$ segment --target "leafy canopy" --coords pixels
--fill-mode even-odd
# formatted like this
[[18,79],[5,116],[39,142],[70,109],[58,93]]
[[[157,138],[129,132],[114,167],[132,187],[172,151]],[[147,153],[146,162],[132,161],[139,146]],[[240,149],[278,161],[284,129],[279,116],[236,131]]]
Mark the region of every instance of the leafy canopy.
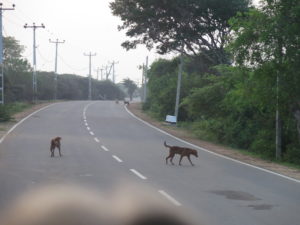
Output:
[[3,61],[4,67],[6,70],[19,71],[26,72],[32,70],[28,61],[22,57],[22,53],[24,52],[24,46],[20,45],[18,40],[17,40],[13,37],[4,37],[3,40]]
[[118,30],[126,30],[126,35],[131,39],[122,43],[122,46],[128,50],[134,48],[139,44],[144,44],[150,49],[155,46],[158,53],[163,54],[173,51],[182,52],[188,55],[198,55],[201,51],[212,62],[222,63],[226,62],[223,49],[226,43],[226,35],[231,31],[228,22],[229,18],[235,16],[237,12],[243,12],[247,10],[249,5],[250,0],[153,0],[116,0],[109,5],[114,15],[120,17],[123,23]]
[[133,81],[128,78],[123,80],[123,84],[126,88],[129,96],[130,98],[130,100],[132,100],[133,94],[137,88],[137,86],[134,81]]

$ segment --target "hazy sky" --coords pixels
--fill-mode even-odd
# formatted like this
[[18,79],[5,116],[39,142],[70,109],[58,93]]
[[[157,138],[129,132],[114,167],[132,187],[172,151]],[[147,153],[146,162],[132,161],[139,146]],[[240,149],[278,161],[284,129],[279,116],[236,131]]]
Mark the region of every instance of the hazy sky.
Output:
[[113,16],[109,7],[109,2],[114,0],[85,0],[83,1],[75,0],[1,0],[3,7],[11,7],[12,4],[16,4],[15,11],[3,11],[3,36],[14,36],[20,43],[26,47],[24,55],[32,64],[33,58],[33,29],[23,29],[24,24],[32,25],[34,21],[37,26],[44,22],[46,29],[36,29],[37,57],[37,69],[45,71],[54,71],[55,51],[55,44],[49,43],[49,39],[54,40],[65,40],[65,44],[59,44],[58,49],[58,73],[68,73],[87,76],[88,72],[88,57],[83,53],[96,53],[97,55],[92,58],[92,76],[96,78],[96,69],[107,65],[114,60],[119,62],[116,66],[116,81],[119,82],[125,78],[129,78],[137,82],[141,83],[142,72],[137,67],[146,62],[146,56],[149,56],[149,64],[161,56],[157,54],[153,51],[149,52],[143,45],[134,50],[127,51],[119,45],[126,39],[125,31],[119,32],[116,27],[121,24],[121,20],[117,17]]
[[121,20],[111,14],[109,3],[113,0],[86,0],[82,1],[74,0],[70,1],[66,0],[2,0],[3,7],[11,7],[12,3],[16,5],[14,11],[3,11],[3,36],[14,36],[26,49],[24,55],[32,64],[33,58],[33,29],[23,29],[24,24],[32,25],[34,21],[37,26],[44,22],[46,29],[36,29],[37,57],[37,69],[45,71],[54,71],[55,51],[55,44],[49,43],[49,39],[56,40],[65,40],[65,44],[58,44],[58,73],[69,73],[87,76],[88,72],[88,57],[84,56],[84,53],[96,53],[97,55],[92,58],[92,76],[96,78],[96,69],[109,64],[113,60],[119,62],[115,67],[116,71],[116,81],[118,82],[127,77],[137,82],[141,82],[141,71],[137,67],[146,61],[146,56],[149,56],[149,64],[161,55],[148,51],[143,45],[134,50],[127,51],[119,45],[126,39],[124,32],[117,31],[117,25],[121,25]]

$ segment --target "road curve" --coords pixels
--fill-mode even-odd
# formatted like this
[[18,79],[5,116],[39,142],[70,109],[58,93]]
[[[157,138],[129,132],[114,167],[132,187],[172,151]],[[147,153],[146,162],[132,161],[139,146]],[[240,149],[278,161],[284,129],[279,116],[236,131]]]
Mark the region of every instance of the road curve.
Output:
[[[36,113],[22,122],[0,142],[0,206],[4,206],[19,193],[42,184],[73,183],[90,185],[104,191],[109,190],[124,181],[131,183],[139,183],[156,190],[156,194],[170,203],[179,207],[189,208],[196,213],[203,224],[241,225],[268,224],[276,225],[297,224],[300,219],[299,211],[300,207],[300,183],[286,178],[215,155],[205,151],[199,150],[199,158],[191,158],[195,165],[193,168],[185,158],[181,166],[177,166],[178,158],[174,158],[175,166],[165,164],[165,158],[168,153],[167,149],[163,146],[163,140],[172,145],[186,146],[187,144],[142,123],[127,112],[123,105],[108,101],[75,101],[54,104]],[[50,138],[61,135],[63,157],[50,158],[49,145]]]

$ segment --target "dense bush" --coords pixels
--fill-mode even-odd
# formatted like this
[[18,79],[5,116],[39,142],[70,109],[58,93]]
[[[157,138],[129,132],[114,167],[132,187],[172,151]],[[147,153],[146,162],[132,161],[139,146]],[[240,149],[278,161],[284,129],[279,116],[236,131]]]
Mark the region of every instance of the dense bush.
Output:
[[[270,158],[275,158],[276,109],[279,113],[282,145],[282,159],[289,162],[300,164],[300,67],[299,61],[300,57],[299,51],[300,45],[300,23],[295,22],[300,19],[299,0],[281,1],[269,0],[264,2],[260,9],[251,8],[247,13],[238,13],[238,15],[230,19],[232,33],[228,38],[229,44],[227,49],[235,64],[231,66],[208,64],[200,56],[193,58],[185,58],[184,62],[181,92],[181,102],[179,114],[179,120],[192,129],[199,138],[210,140],[246,150]],[[172,114],[175,102],[177,76],[178,58],[170,60],[159,60],[152,64],[149,74],[149,97],[145,103],[144,108],[162,119],[167,114]]]

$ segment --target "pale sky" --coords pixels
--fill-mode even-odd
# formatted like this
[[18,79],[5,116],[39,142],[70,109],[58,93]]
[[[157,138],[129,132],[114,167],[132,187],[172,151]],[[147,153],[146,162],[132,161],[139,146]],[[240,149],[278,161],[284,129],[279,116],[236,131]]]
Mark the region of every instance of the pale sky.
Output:
[[97,55],[92,58],[92,75],[95,79],[97,74],[96,69],[110,64],[113,60],[119,62],[115,65],[116,73],[116,81],[119,82],[125,78],[129,78],[137,82],[141,83],[142,71],[137,68],[146,61],[146,56],[149,56],[149,64],[161,56],[155,53],[154,50],[150,52],[143,46],[139,46],[137,49],[128,51],[121,47],[121,43],[127,39],[124,31],[119,32],[116,26],[121,25],[121,20],[111,14],[109,3],[113,0],[86,0],[82,1],[74,0],[5,0],[0,0],[3,4],[3,8],[11,7],[15,3],[15,11],[3,11],[3,36],[14,36],[26,49],[23,55],[28,59],[32,65],[33,59],[33,28],[24,28],[25,23],[32,25],[34,21],[36,25],[45,24],[45,29],[40,28],[36,29],[37,57],[37,70],[48,71],[54,71],[55,51],[55,44],[49,43],[49,39],[54,40],[59,39],[60,41],[65,40],[65,44],[58,44],[58,74],[68,73],[86,76],[89,72],[88,57],[83,53],[96,53]]
[[[96,69],[104,67],[114,60],[119,63],[115,65],[116,73],[116,81],[119,82],[128,77],[141,85],[142,71],[138,69],[138,66],[144,64],[148,55],[149,61],[149,65],[156,59],[162,57],[153,50],[150,52],[143,46],[139,46],[137,49],[128,51],[121,47],[121,43],[127,39],[124,31],[119,32],[116,26],[121,25],[121,20],[117,17],[113,16],[109,7],[109,2],[114,0],[86,0],[82,1],[76,0],[0,0],[4,8],[11,7],[14,3],[16,6],[14,11],[3,11],[3,36],[14,36],[26,49],[23,55],[28,59],[32,65],[33,59],[33,28],[24,28],[25,23],[32,25],[34,21],[36,25],[44,24],[46,28],[42,28],[36,29],[37,57],[37,70],[48,71],[54,71],[55,51],[55,44],[49,43],[49,38],[53,41],[59,39],[60,41],[65,40],[65,44],[58,44],[58,74],[69,73],[83,76],[87,76],[89,72],[88,57],[83,53],[96,53],[97,55],[92,58],[92,76],[96,78]],[[175,55],[163,56],[169,58]]]

